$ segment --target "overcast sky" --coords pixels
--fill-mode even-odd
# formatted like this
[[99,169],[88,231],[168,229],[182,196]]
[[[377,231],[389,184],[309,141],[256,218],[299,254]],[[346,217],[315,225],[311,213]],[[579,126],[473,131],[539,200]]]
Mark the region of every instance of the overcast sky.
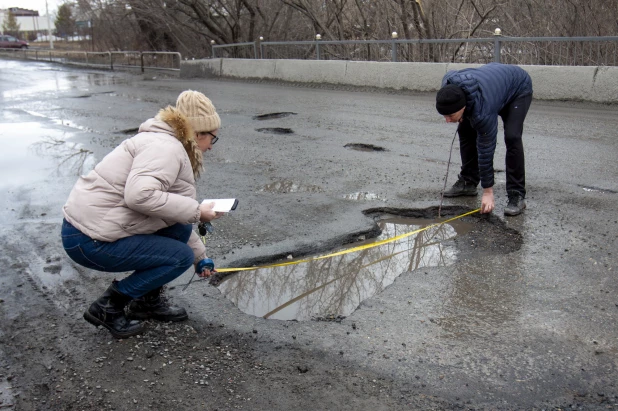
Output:
[[[33,10],[38,10],[40,15],[46,15],[46,0],[0,0],[0,9],[6,9],[10,7],[18,7]],[[64,0],[47,0],[48,5],[50,14],[56,14],[58,6],[64,2]]]

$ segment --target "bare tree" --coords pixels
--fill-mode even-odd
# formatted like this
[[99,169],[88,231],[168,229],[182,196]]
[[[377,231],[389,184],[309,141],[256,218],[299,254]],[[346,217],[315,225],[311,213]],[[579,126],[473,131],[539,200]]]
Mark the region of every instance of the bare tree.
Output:
[[[295,0],[77,0],[81,12],[89,16],[93,22],[96,48],[100,50],[116,49],[157,50],[180,51],[186,57],[203,57],[210,54],[210,43],[212,39],[218,44],[251,42],[262,36],[271,41],[308,40],[320,33],[325,40],[362,40],[389,39],[391,31],[397,31],[402,39],[463,39],[479,37],[490,37],[496,27],[500,27],[507,36],[591,36],[613,35],[618,28],[618,0],[597,0],[590,2],[575,0]],[[463,43],[446,45],[408,45],[399,49],[405,59],[427,61],[463,61],[471,57],[486,55],[487,45]],[[323,50],[327,58],[362,59],[389,59],[388,51],[375,45],[357,46],[325,46]],[[309,57],[312,50],[305,50],[305,57]],[[237,51],[229,49],[230,57]],[[244,56],[239,51],[235,56]]]

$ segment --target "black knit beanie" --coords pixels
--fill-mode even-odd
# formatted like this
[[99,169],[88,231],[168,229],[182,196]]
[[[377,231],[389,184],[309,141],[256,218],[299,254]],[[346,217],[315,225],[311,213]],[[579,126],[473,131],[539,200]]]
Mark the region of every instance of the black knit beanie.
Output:
[[448,84],[439,90],[436,96],[436,110],[442,115],[450,115],[464,108],[466,104],[466,97],[464,91],[459,86],[452,84]]

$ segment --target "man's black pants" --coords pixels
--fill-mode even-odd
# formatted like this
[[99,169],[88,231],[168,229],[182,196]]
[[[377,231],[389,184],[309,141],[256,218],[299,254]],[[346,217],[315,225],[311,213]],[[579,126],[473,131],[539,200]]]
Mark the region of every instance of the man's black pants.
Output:
[[[506,152],[506,193],[518,193],[525,198],[525,162],[522,138],[524,121],[532,100],[532,95],[518,97],[502,109],[499,114],[503,121],[504,128]],[[458,128],[462,166],[460,176],[463,180],[476,186],[480,180],[480,175],[478,165],[477,136],[477,131],[473,129],[468,119],[464,117]]]

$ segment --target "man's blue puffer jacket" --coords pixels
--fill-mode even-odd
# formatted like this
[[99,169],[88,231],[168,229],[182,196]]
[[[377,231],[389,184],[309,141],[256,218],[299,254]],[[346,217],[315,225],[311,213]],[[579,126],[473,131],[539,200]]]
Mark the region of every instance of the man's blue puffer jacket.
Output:
[[466,96],[466,109],[463,115],[468,118],[472,126],[478,132],[477,144],[479,167],[482,188],[488,188],[494,185],[493,158],[496,144],[498,125],[498,113],[516,98],[532,94],[532,81],[527,72],[517,66],[497,63],[490,63],[480,67],[446,72],[441,85],[454,84],[462,88]]

